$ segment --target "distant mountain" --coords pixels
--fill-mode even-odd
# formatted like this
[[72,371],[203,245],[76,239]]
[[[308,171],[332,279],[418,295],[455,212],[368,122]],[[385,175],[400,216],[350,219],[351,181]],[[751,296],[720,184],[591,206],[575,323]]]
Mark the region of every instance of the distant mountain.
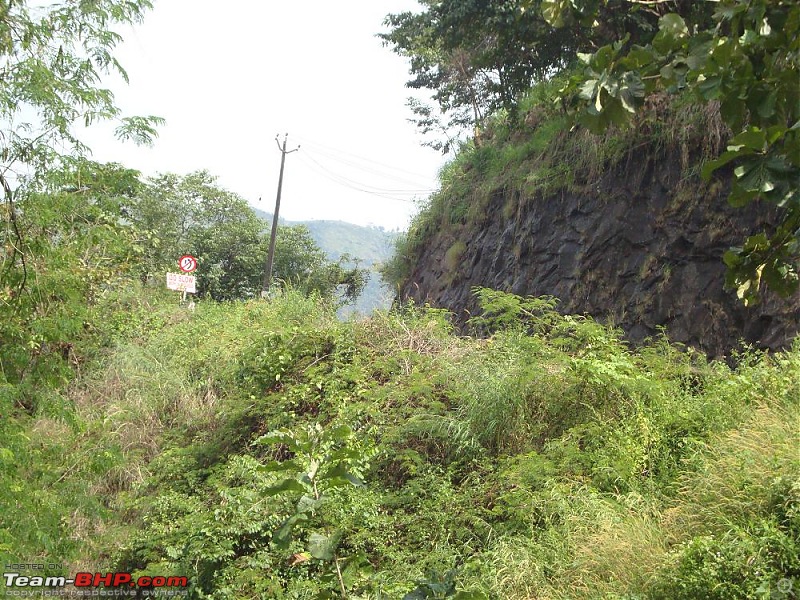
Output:
[[[392,303],[393,292],[382,284],[377,268],[379,264],[389,259],[394,251],[394,243],[398,233],[372,226],[367,227],[341,221],[328,220],[289,221],[280,218],[280,225],[303,225],[307,227],[315,241],[331,260],[337,260],[345,254],[359,261],[361,267],[370,269],[370,279],[361,296],[354,306],[344,311],[345,315],[355,312],[367,314],[376,308],[386,308]],[[256,215],[268,223],[272,223],[273,214],[254,208]]]

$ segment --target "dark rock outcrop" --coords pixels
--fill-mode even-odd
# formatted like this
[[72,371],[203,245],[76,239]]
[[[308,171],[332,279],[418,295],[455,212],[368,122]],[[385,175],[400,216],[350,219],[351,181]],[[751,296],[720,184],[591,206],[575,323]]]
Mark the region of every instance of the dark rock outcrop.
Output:
[[755,203],[743,209],[728,206],[725,179],[704,185],[695,178],[687,183],[677,157],[654,158],[643,155],[631,156],[625,165],[605,174],[598,183],[577,192],[565,191],[555,196],[526,198],[517,192],[496,191],[479,220],[468,225],[450,226],[431,236],[420,252],[400,295],[452,310],[462,322],[478,309],[471,289],[476,285],[526,295],[552,295],[560,298],[559,310],[565,313],[588,314],[621,327],[631,342],[638,343],[665,327],[671,339],[700,349],[715,357],[726,354],[743,340],[760,348],[779,349],[788,344],[799,331],[800,293],[786,301],[768,293],[761,304],[745,309],[732,291],[724,290],[723,253],[757,231],[768,230],[777,215],[767,207]]

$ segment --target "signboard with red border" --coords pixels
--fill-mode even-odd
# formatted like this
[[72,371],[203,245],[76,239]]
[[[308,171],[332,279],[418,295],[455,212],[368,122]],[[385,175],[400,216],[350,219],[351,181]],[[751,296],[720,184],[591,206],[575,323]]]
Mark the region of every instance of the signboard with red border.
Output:
[[191,275],[172,273],[167,273],[167,288],[173,290],[195,294],[196,292],[196,277]]
[[185,273],[189,273],[194,272],[197,268],[197,259],[191,255],[186,254],[181,256],[178,262],[179,267],[181,271]]

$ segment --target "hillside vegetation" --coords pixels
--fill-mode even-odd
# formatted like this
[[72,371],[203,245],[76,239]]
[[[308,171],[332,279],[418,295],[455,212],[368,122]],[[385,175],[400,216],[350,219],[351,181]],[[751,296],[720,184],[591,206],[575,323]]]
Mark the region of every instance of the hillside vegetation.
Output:
[[[585,318],[558,315],[546,299],[526,299],[486,290],[479,292],[486,311],[476,324],[492,335],[483,339],[455,336],[444,312],[410,306],[357,322],[341,323],[327,305],[291,292],[269,302],[200,303],[193,313],[164,302],[130,295],[108,326],[118,342],[73,384],[28,418],[2,421],[2,560],[60,558],[68,572],[113,570],[189,576],[192,598],[314,598],[340,595],[355,598],[791,598],[786,586],[800,578],[800,464],[797,453],[800,418],[800,346],[776,355],[741,354],[733,367],[681,351],[662,338],[631,352],[613,331]],[[5,398],[3,414],[15,410]]]
[[[6,595],[22,597],[39,577],[120,572],[138,576],[186,578],[187,590],[160,590],[194,599],[495,599],[720,600],[797,598],[800,580],[800,337],[773,353],[744,346],[721,361],[656,334],[633,349],[611,325],[557,311],[557,299],[463,286],[476,300],[468,318],[407,301],[357,320],[341,320],[336,312],[364,286],[365,271],[321,249],[304,227],[280,227],[272,281],[262,281],[266,228],[241,197],[219,187],[207,171],[145,179],[121,165],[93,163],[73,133],[73,123],[114,119],[119,137],[148,142],[156,135],[157,117],[123,117],[100,78],[116,69],[114,28],[140,22],[150,0],[102,0],[31,6],[21,0],[0,9],[0,146],[3,240],[0,250],[0,556]],[[643,149],[682,149],[678,192],[695,202],[709,186],[728,185],[733,204],[771,202],[778,217],[774,229],[748,237],[725,257],[737,299],[753,305],[766,287],[786,296],[797,293],[800,210],[796,74],[800,7],[785,0],[724,0],[716,3],[565,0],[425,0],[422,14],[389,15],[383,40],[412,61],[412,87],[430,89],[448,125],[476,127],[474,136],[442,174],[442,187],[416,221],[385,272],[402,281],[435,233],[465,232],[498,198],[498,188],[543,194],[596,188],[595,174]],[[197,296],[191,302],[163,289],[163,274],[187,251],[198,257]],[[450,276],[466,257],[468,239],[453,239],[432,277]],[[427,132],[442,124],[425,105],[414,109]],[[498,211],[511,222],[523,207],[520,193]],[[570,90],[590,106],[581,115],[569,114]],[[146,597],[152,590],[124,587],[102,593]],[[585,69],[577,76],[572,55],[581,49]],[[709,177],[719,167],[726,182]]]

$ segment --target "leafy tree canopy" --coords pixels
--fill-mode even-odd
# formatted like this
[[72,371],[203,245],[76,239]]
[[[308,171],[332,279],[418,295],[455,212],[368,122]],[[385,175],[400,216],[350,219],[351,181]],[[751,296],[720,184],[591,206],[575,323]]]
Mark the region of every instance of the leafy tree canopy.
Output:
[[[647,41],[656,33],[659,15],[650,2],[641,3],[624,0],[614,0],[597,7],[597,27],[581,19],[555,19],[551,3],[534,0],[422,0],[424,10],[420,13],[407,12],[387,15],[385,23],[391,30],[378,36],[397,53],[410,59],[411,80],[407,83],[409,88],[430,90],[435,107],[413,98],[409,100],[417,124],[424,133],[435,133],[444,137],[427,144],[446,152],[452,147],[453,137],[466,128],[478,127],[487,115],[501,109],[514,116],[518,99],[537,80],[541,80],[572,62],[577,51],[588,51],[626,34],[637,40]],[[685,0],[674,3],[679,13],[706,20],[711,12],[694,2]]]
[[0,150],[5,173],[17,162],[42,167],[55,157],[55,144],[65,142],[78,151],[86,150],[70,129],[77,121],[87,125],[100,120],[117,120],[117,137],[148,143],[156,134],[154,127],[162,121],[156,117],[123,117],[114,102],[113,94],[100,86],[101,75],[114,71],[127,78],[125,71],[111,53],[122,38],[111,29],[114,25],[139,22],[151,5],[150,0],[98,0],[90,2],[66,1],[47,6],[31,6],[24,0],[10,0],[0,4],[0,76],[3,82],[0,92]]
[[[725,153],[705,166],[702,174],[708,178],[717,169],[733,167],[730,203],[741,207],[757,199],[777,206],[782,216],[779,225],[771,232],[764,231],[748,238],[741,247],[732,249],[724,257],[729,269],[727,282],[747,305],[757,301],[763,284],[782,295],[788,296],[798,290],[800,253],[800,37],[800,6],[793,0],[726,0],[697,4],[714,9],[712,21],[696,18],[696,13],[682,14],[674,2],[642,2],[638,4],[661,8],[656,35],[636,44],[628,34],[590,54],[579,54],[585,69],[561,92],[579,111],[579,121],[596,132],[612,124],[625,124],[649,93],[659,90],[688,92],[698,103],[718,102],[723,120],[734,133]],[[554,26],[567,26],[571,23],[595,23],[612,2],[596,0],[547,0],[527,3],[531,9],[540,8],[543,16]]]
[[123,277],[135,258],[136,246],[120,220],[121,199],[134,193],[136,175],[117,166],[86,169],[79,159],[86,149],[73,133],[73,125],[113,119],[117,124],[117,137],[148,143],[161,120],[155,117],[122,117],[110,91],[100,86],[101,75],[114,71],[126,75],[112,54],[121,37],[112,30],[115,25],[139,22],[151,4],[148,0],[65,0],[51,4],[6,0],[0,3],[0,184],[2,191],[0,258],[0,338],[4,349],[0,359],[0,385],[5,380],[17,386],[21,404],[27,406],[25,388],[58,383],[65,376],[80,333],[89,328],[87,316],[97,295]]
[[[163,174],[148,180],[137,195],[128,202],[125,211],[138,233],[142,248],[140,275],[143,283],[154,277],[160,279],[166,271],[175,269],[177,257],[189,252],[198,258],[198,293],[219,300],[230,300],[256,297],[261,289],[268,239],[267,224],[257,216],[244,199],[220,187],[207,171],[199,171],[185,176]],[[365,283],[366,273],[356,267],[348,267],[348,257],[343,257],[337,262],[328,261],[322,250],[317,246],[306,228],[281,226],[278,231],[274,269],[275,278],[309,293],[315,292],[325,297],[334,297],[339,285],[343,285],[346,300],[352,301],[359,295]]]

